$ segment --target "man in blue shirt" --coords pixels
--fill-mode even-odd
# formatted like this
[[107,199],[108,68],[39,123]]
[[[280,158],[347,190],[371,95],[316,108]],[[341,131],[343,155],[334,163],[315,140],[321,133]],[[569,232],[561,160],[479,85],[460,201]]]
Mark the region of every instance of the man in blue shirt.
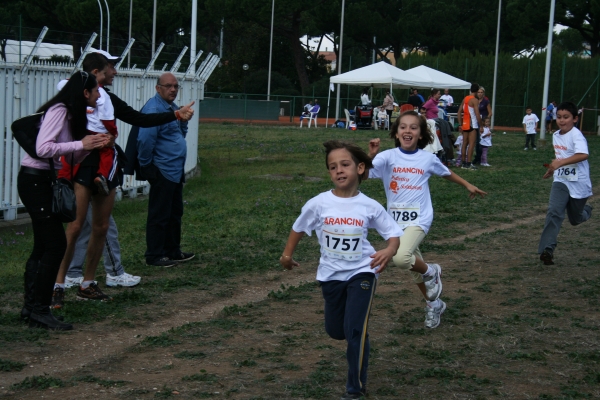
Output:
[[[185,175],[184,167],[187,153],[187,149],[185,137],[187,133],[187,121],[177,120],[156,127],[148,128],[140,128],[137,141],[138,157],[142,172],[147,178],[151,185],[149,197],[146,237],[147,249],[145,255],[147,266],[172,267],[178,263],[192,259],[195,254],[182,252],[180,248],[181,230],[181,220],[183,213],[183,205],[182,192]],[[170,73],[164,73],[159,78],[156,87],[157,94],[147,102],[141,112],[150,114],[172,111],[180,109],[174,102],[178,94],[179,86],[176,77]]]

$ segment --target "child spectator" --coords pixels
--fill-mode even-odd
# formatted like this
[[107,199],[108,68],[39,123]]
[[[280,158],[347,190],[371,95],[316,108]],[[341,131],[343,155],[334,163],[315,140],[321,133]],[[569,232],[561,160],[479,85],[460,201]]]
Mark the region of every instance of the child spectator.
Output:
[[386,122],[388,119],[388,114],[383,104],[382,106],[378,107],[378,111],[377,118],[379,122],[380,128],[380,129],[384,129],[386,124]]
[[489,117],[484,120],[484,126],[483,131],[481,135],[480,142],[482,149],[481,162],[481,166],[488,167],[492,166],[488,162],[487,156],[488,152],[488,148],[492,146],[492,134],[490,126],[491,122]]
[[557,119],[556,118],[556,103],[557,102],[553,101],[546,107],[546,123],[547,125],[546,130],[549,132],[553,131],[552,130],[552,121]]
[[533,150],[537,150],[535,143],[536,131],[537,133],[539,119],[536,115],[532,113],[531,107],[526,107],[526,114],[523,119],[522,123],[526,136],[526,141],[524,150],[527,151],[529,148],[530,141],[532,146]]
[[578,119],[576,105],[570,102],[563,102],[557,108],[557,123],[559,130],[554,133],[552,138],[556,157],[550,164],[546,164],[547,170],[543,177],[544,179],[554,176],[545,223],[541,236],[538,248],[539,259],[546,265],[554,265],[553,259],[554,251],[557,245],[557,238],[566,212],[571,225],[577,225],[586,221],[591,217],[592,207],[586,203],[588,198],[592,195],[592,187],[589,172],[588,159],[589,155],[587,142],[580,130],[574,126]]
[[[321,284],[324,301],[325,329],[332,338],[347,341],[347,354],[348,368],[346,392],[341,399],[358,399],[366,395],[367,371],[370,347],[367,326],[378,274],[383,271],[399,247],[399,237],[403,234],[393,219],[378,202],[367,197],[357,189],[372,165],[371,160],[364,151],[355,145],[337,141],[324,142],[326,150],[326,165],[335,189],[320,194],[307,202],[292,229],[279,263],[288,270],[300,266],[292,257],[296,246],[304,235],[315,231],[321,246],[321,254],[316,278]],[[374,228],[389,243],[385,249],[376,251],[367,239],[368,228]]]
[[460,167],[462,162],[461,151],[463,141],[463,137],[461,128],[459,126],[459,135],[455,142],[454,143],[454,147],[456,151],[456,155],[455,164],[456,167]]

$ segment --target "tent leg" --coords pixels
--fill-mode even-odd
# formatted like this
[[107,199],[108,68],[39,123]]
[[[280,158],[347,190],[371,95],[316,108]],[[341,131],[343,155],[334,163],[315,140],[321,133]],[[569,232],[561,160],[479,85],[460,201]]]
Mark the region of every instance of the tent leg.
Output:
[[330,98],[331,90],[328,90],[328,100],[327,105],[326,122],[326,127],[324,128],[328,128],[329,127],[328,122],[329,109],[330,103]]

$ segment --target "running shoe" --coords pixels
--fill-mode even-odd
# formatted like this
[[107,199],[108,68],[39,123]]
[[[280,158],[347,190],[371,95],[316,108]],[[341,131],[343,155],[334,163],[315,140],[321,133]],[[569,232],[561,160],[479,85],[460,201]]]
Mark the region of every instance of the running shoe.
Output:
[[64,305],[64,299],[65,291],[63,288],[59,287],[55,287],[52,296],[51,304],[50,308],[57,309],[61,309]]
[[134,276],[125,272],[120,275],[114,276],[110,274],[107,274],[106,279],[106,286],[113,287],[120,286],[127,287],[131,287],[135,286],[139,284],[141,280],[141,276]]
[[425,308],[426,316],[424,324],[426,328],[435,329],[440,323],[441,313],[442,315],[446,308],[446,303],[439,299],[439,307],[432,307],[428,305]]
[[195,254],[193,253],[181,252],[180,253],[174,256],[170,256],[169,259],[180,263],[188,261],[194,258],[195,256]]
[[525,147],[524,150],[527,151],[528,149],[528,147]]
[[553,258],[553,254],[552,250],[546,249],[545,249],[540,256],[540,260],[545,264],[543,265],[554,265]]
[[80,286],[83,281],[83,276],[72,278],[71,278],[67,276],[65,279],[65,288],[70,288],[74,286]]
[[98,192],[104,195],[108,196],[110,193],[106,178],[101,175],[99,175],[94,178],[94,182],[98,189]]
[[86,300],[107,301],[112,301],[112,297],[109,296],[103,293],[94,281],[89,287],[83,289],[80,285],[77,295],[76,300]]
[[163,267],[167,268],[172,267],[178,264],[178,262],[173,260],[168,257],[162,257],[152,260],[146,260],[146,265],[149,266]]
[[538,149],[535,147],[533,147],[533,150],[536,151]]
[[426,296],[429,301],[433,301],[439,298],[442,292],[442,283],[441,278],[442,272],[441,267],[437,264],[426,264],[435,270],[434,274],[428,277],[422,278],[426,288]]

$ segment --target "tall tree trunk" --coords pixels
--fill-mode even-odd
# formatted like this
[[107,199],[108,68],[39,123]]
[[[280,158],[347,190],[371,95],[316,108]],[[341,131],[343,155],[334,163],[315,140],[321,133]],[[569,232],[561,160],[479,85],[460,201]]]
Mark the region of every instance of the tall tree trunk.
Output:
[[310,85],[309,79],[306,67],[306,57],[302,45],[299,40],[300,36],[300,11],[293,13],[291,31],[284,32],[290,43],[294,59],[295,66],[298,76],[302,94],[303,96],[308,94]]

